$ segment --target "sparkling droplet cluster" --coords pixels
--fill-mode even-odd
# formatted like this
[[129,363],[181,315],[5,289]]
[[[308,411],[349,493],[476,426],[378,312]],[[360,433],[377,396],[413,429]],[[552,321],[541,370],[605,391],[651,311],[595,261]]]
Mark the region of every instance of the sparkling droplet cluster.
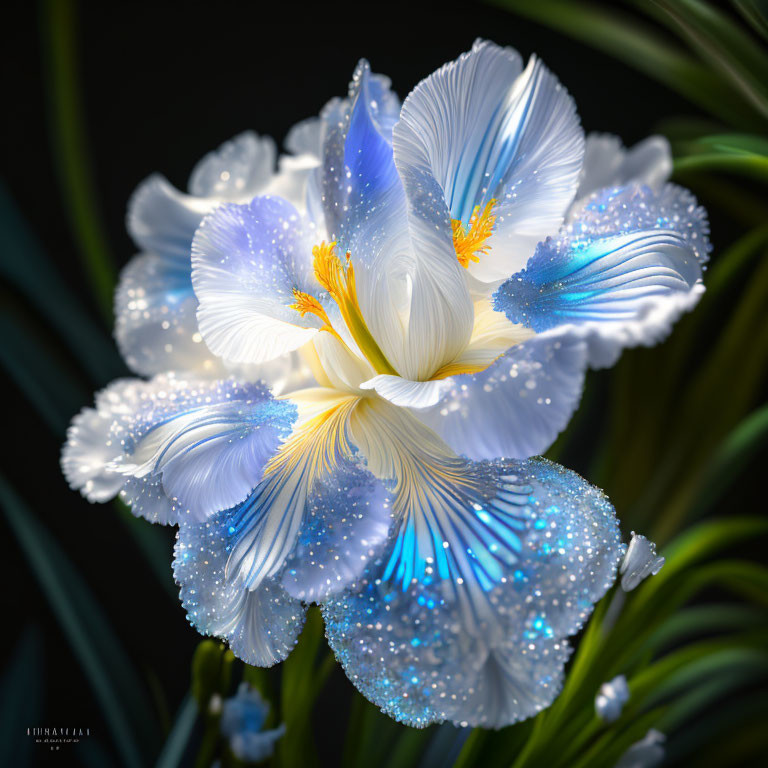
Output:
[[228,641],[234,653],[249,664],[268,667],[286,658],[294,646],[304,622],[305,608],[300,601],[290,597],[275,580],[264,581],[257,590],[248,591],[238,576],[227,578],[227,561],[236,537],[231,510],[218,513],[204,523],[182,522],[179,528],[174,553],[173,571],[175,580],[180,587],[180,598],[190,623],[202,633],[217,636]]
[[605,188],[593,194],[586,202],[574,221],[564,228],[557,239],[560,243],[566,241],[575,246],[584,239],[591,240],[601,237],[623,234],[646,230],[670,230],[680,234],[696,256],[700,264],[705,264],[712,249],[709,239],[709,226],[705,209],[697,203],[695,196],[688,190],[673,184],[666,184],[657,193],[647,186],[635,185]]
[[370,559],[376,555],[387,538],[392,521],[391,504],[385,487],[368,472],[345,459],[331,476],[321,476],[315,481],[306,504],[302,526],[296,545],[288,558],[283,572],[282,583],[288,594],[306,601],[319,601],[361,575]]

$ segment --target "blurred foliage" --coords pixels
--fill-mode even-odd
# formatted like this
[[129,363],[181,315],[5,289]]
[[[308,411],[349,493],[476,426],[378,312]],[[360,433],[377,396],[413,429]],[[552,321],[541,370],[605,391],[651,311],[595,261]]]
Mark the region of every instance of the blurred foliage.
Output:
[[[768,569],[754,557],[765,549],[768,519],[738,488],[747,486],[768,439],[768,406],[763,402],[768,366],[768,195],[768,10],[761,0],[736,0],[719,6],[700,0],[631,0],[601,3],[576,0],[495,0],[494,5],[543,25],[617,59],[678,93],[696,116],[670,116],[657,127],[673,144],[674,178],[694,190],[709,209],[741,234],[729,244],[717,234],[704,300],[659,348],[628,351],[613,371],[592,375],[579,413],[549,454],[567,463],[585,429],[594,436],[594,457],[586,475],[609,492],[627,533],[634,528],[659,541],[667,566],[628,596],[615,589],[601,603],[576,647],[562,694],[551,707],[531,720],[494,732],[438,726],[416,731],[393,722],[355,692],[348,719],[343,768],[430,768],[441,766],[608,768],[653,726],[667,735],[667,765],[737,766],[768,752],[767,699],[759,690],[768,675]],[[133,667],[83,577],[15,490],[0,478],[0,499],[5,517],[104,714],[111,738],[109,749],[124,766],[210,766],[218,756],[228,766],[238,763],[221,743],[214,697],[231,696],[242,678],[273,702],[267,728],[283,721],[288,728],[271,763],[282,768],[318,765],[312,716],[330,676],[342,675],[325,643],[320,612],[312,609],[296,650],[280,668],[265,670],[244,666],[221,643],[203,639],[192,661],[190,694],[182,701],[169,732],[163,736],[163,696],[153,697],[153,679]],[[82,395],[82,381],[100,382],[124,370],[108,337],[114,273],[93,189],[76,74],[73,3],[49,0],[42,5],[49,91],[51,145],[84,273],[109,325],[94,326],[28,228],[5,188],[0,189],[0,225],[4,234],[0,279],[15,292],[2,311],[2,370],[59,438]],[[17,714],[32,719],[39,706],[41,680],[30,659],[41,640],[31,627],[3,676],[0,698],[24,705]],[[593,700],[600,685],[617,674],[626,674],[632,697],[618,721],[608,724],[596,719]],[[166,551],[152,529],[119,510],[138,546],[172,595]],[[18,754],[6,727],[0,734],[2,764],[22,765],[30,756]],[[105,764],[101,747],[92,746],[83,764]]]

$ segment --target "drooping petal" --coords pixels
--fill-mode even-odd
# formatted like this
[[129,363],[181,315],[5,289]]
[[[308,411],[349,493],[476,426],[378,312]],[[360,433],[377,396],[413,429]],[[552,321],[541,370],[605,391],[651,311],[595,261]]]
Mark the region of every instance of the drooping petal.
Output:
[[237,575],[227,579],[226,564],[235,539],[231,511],[218,513],[204,523],[181,522],[175,547],[173,567],[175,580],[180,587],[180,599],[190,622],[199,632],[225,639],[237,656],[247,663],[264,667],[271,666],[285,659],[295,645],[304,622],[305,610],[300,601],[293,599],[274,581],[263,582],[257,590],[248,590]]
[[286,562],[281,582],[288,593],[307,602],[318,602],[347,586],[359,577],[369,562],[376,557],[387,538],[392,521],[391,503],[386,488],[368,472],[349,461],[343,461],[332,475],[316,479],[308,498],[303,521],[296,545]]
[[622,551],[617,522],[604,496],[571,472],[540,459],[505,463],[505,471],[517,473],[512,481],[522,490],[521,510],[527,510],[522,560],[485,594],[501,631],[492,632],[469,621],[460,596],[467,596],[468,584],[456,582],[447,585],[436,566],[428,576],[410,581],[405,591],[386,577],[387,557],[371,567],[353,587],[323,604],[328,640],[353,683],[372,701],[396,719],[418,727],[448,719],[458,725],[503,726],[531,716],[550,703],[559,690],[569,650],[565,637],[576,631],[612,581]]
[[295,408],[288,401],[275,401],[262,384],[240,384],[232,380],[217,382],[174,382],[170,386],[161,378],[148,387],[142,404],[131,420],[122,425],[124,454],[114,465],[122,474],[153,487],[162,481],[162,488],[178,509],[178,514],[201,521],[220,510],[229,509],[242,501],[259,482],[266,464],[289,433],[296,416]]
[[212,351],[225,359],[240,363],[262,363],[299,348],[317,333],[319,321],[310,314],[302,318],[290,305],[294,302],[293,289],[306,290],[309,286],[311,243],[304,239],[299,215],[293,206],[278,198],[260,197],[245,205],[224,204],[203,220],[192,245],[193,285],[199,302],[198,319],[201,334]]
[[668,179],[672,171],[672,157],[669,143],[665,137],[658,135],[648,137],[628,150],[624,147],[619,137],[608,134],[592,133],[587,136],[585,144],[584,160],[574,207],[578,208],[580,201],[605,187],[622,187],[632,183],[647,186],[656,191],[660,190]]
[[274,142],[270,137],[260,137],[251,131],[247,131],[222,144],[219,148],[207,154],[194,168],[190,177],[188,188],[191,195],[202,198],[213,198],[221,202],[240,202],[253,197],[265,188],[274,174],[276,154]]
[[145,382],[138,380],[122,379],[114,382],[96,395],[94,408],[85,408],[74,417],[67,431],[67,438],[62,450],[61,461],[62,472],[73,490],[78,490],[91,503],[103,503],[115,497],[124,483],[124,479],[120,474],[109,469],[109,465],[122,455],[122,446],[111,438],[111,430],[113,423],[121,414],[133,411],[138,405],[140,394],[146,386]]
[[[530,716],[549,704],[558,692],[569,651],[565,636],[575,632],[611,583],[622,550],[616,519],[604,496],[573,473],[540,459],[523,462],[498,462],[521,492],[520,510],[526,517],[521,561],[484,594],[500,632],[490,632],[487,624],[476,625],[461,600],[469,598],[469,584],[442,578],[436,565],[426,577],[410,581],[405,591],[386,577],[388,559],[386,555],[349,590],[328,600],[323,607],[329,641],[351,680],[367,697],[392,716],[411,725],[422,726],[448,719],[458,725],[503,726]],[[395,550],[401,539],[399,534],[392,542]]]
[[592,198],[581,214],[557,239],[541,243],[525,269],[512,276],[494,295],[496,309],[503,311],[512,322],[520,322],[539,332],[558,327],[570,326],[589,343],[590,364],[599,368],[613,364],[623,347],[655,343],[665,336],[680,314],[692,308],[702,294],[701,265],[709,250],[706,219],[688,193],[668,186],[657,196],[646,187],[607,191]]
[[567,424],[580,401],[588,359],[588,344],[577,334],[555,330],[540,334],[513,346],[487,368],[479,373],[453,376],[450,380],[450,388],[443,392],[439,403],[415,415],[442,437],[455,452],[476,460],[491,459],[501,456],[521,459],[544,453]]
[[326,601],[322,607],[329,644],[351,680],[363,695],[395,719],[415,728],[447,720],[458,726],[477,725],[500,727],[531,716],[550,703],[559,690],[569,650],[566,642],[545,638],[532,642],[524,639],[519,628],[492,650],[479,640],[467,634],[459,611],[444,599],[434,585],[414,584],[405,592],[384,585],[369,572],[352,589]]
[[[524,72],[517,52],[478,40],[471,51],[443,67],[418,85],[403,105],[401,120],[395,130],[395,145],[399,168],[405,180],[404,166],[414,166],[435,179],[452,218],[467,226],[475,208],[496,200],[496,222],[489,252],[469,268],[470,275],[483,282],[495,282],[521,268],[540,239],[557,231],[576,190],[583,153],[583,136],[572,100],[558,82],[534,56]],[[413,145],[401,150],[404,143]]]
[[85,409],[73,422],[62,455],[62,467],[70,483],[92,501],[105,501],[119,493],[135,514],[163,524],[176,523],[181,518],[202,519],[220,509],[227,509],[243,499],[259,481],[264,467],[295,419],[295,408],[287,401],[274,401],[264,385],[257,383],[238,383],[234,380],[212,381],[161,375],[148,382],[137,380],[119,380],[97,395],[94,409]]
[[[537,582],[539,611],[547,611],[549,625],[559,638],[573,631],[594,601],[609,585],[621,551],[615,515],[605,497],[574,474],[540,459],[523,462],[502,459],[477,463],[455,455],[439,438],[405,410],[376,400],[361,402],[350,417],[350,437],[374,474],[391,485],[397,533],[380,578],[405,590],[413,583],[441,582],[453,601],[460,602],[468,633],[495,639],[505,634],[498,613],[507,611],[502,597],[488,597],[519,572],[526,583]],[[551,549],[548,540],[555,532],[567,539]],[[574,574],[574,583],[562,584],[563,571]],[[541,618],[525,614],[525,621]]]
[[151,376],[170,370],[185,371],[205,376],[226,375],[222,362],[209,351],[198,330],[196,314],[198,303],[192,287],[190,257],[183,264],[180,260],[150,253],[136,255],[122,271],[115,297],[115,337],[122,355],[129,367],[140,375]]

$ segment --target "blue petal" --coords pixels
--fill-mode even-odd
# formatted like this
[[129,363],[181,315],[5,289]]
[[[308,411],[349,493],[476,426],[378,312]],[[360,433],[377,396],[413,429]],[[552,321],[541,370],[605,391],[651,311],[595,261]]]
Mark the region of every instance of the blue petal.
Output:
[[485,594],[486,610],[493,613],[493,625],[477,619],[477,613],[468,607],[478,602],[469,584],[450,583],[435,567],[434,580],[412,581],[405,590],[386,580],[387,558],[372,566],[353,588],[328,600],[322,607],[329,641],[351,680],[368,698],[398,720],[420,727],[447,719],[458,725],[503,726],[530,716],[549,704],[560,689],[564,664],[570,651],[564,637],[575,632],[611,583],[622,551],[618,527],[612,508],[602,494],[573,473],[539,458],[521,462],[498,461],[497,465],[522,497],[515,505],[525,522],[518,561],[504,566],[504,576]]
[[673,184],[666,184],[657,188],[651,188],[636,183],[600,190],[587,199],[564,231],[564,235],[576,246],[593,239],[650,230],[669,230],[679,234],[700,263],[705,264],[712,248],[709,239],[709,226],[705,209],[697,203],[695,196],[688,190]]
[[179,508],[179,512],[200,521],[217,511],[230,508],[242,501],[259,482],[265,465],[288,434],[296,416],[295,406],[285,401],[274,401],[265,386],[258,383],[240,384],[232,380],[217,382],[175,382],[169,392],[161,379],[160,386],[150,390],[142,407],[125,427],[123,441],[127,451],[120,470],[126,475],[155,484],[161,477],[163,489]]
[[274,581],[263,582],[258,589],[248,590],[237,576],[228,579],[225,572],[234,537],[232,522],[232,511],[215,514],[208,522],[198,524],[181,522],[174,552],[174,576],[180,587],[180,597],[191,624],[204,634],[214,635],[228,641],[234,653],[245,662],[258,666],[271,666],[286,658],[294,646],[304,622],[305,610],[299,601],[292,598]]
[[331,594],[338,592],[360,576],[370,560],[377,556],[388,535],[392,521],[391,506],[387,491],[370,473],[345,460],[331,476],[317,479],[308,497],[301,528],[295,548],[287,559],[281,582],[290,595],[306,601],[319,601]]
[[702,293],[701,266],[709,250],[705,214],[685,190],[667,185],[660,193],[639,187],[603,191],[592,197],[578,216],[558,237],[541,243],[525,269],[511,277],[494,294],[495,308],[505,313],[512,322],[520,322],[540,332],[559,327],[572,332],[588,342],[590,366],[601,367],[613,364],[624,347],[655,344],[665,336],[679,316],[697,303]]
[[540,244],[525,270],[509,279],[495,294],[496,309],[504,311],[510,321],[523,324],[540,333],[566,323],[603,322],[620,322],[641,316],[644,306],[661,296],[687,294],[701,275],[698,263],[681,236],[673,232],[660,230],[635,232],[631,234],[610,236],[566,247],[552,240]]

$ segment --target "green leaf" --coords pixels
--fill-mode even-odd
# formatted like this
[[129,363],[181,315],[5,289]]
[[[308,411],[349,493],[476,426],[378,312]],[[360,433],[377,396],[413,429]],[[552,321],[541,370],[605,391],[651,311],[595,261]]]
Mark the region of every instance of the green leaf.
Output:
[[33,739],[25,736],[26,730],[40,723],[44,690],[44,661],[42,635],[38,627],[30,625],[21,632],[14,651],[7,660],[0,686],[0,712],[4,713],[0,721],[0,766],[24,766],[33,764],[32,757]]
[[[657,0],[652,4],[642,3],[641,7],[649,11],[681,35],[706,62],[738,91],[764,118],[768,119],[768,57],[758,44],[727,15],[709,4],[698,0]],[[664,13],[654,12],[657,7],[663,9]]]
[[6,519],[29,563],[99,703],[123,763],[130,768],[146,765],[146,755],[151,754],[158,740],[157,726],[146,693],[138,684],[139,676],[133,668],[82,577],[75,570],[62,553],[55,541],[24,504],[4,478],[0,475],[0,500]]
[[703,474],[705,479],[693,505],[693,514],[701,516],[716,506],[725,492],[734,481],[749,465],[750,460],[763,448],[768,444],[768,405],[764,405],[749,415],[726,437],[712,457],[708,467]]
[[54,268],[51,261],[15,204],[7,187],[0,179],[0,229],[3,233],[3,247],[0,251],[0,275],[13,285],[62,338],[80,363],[98,385],[125,373],[125,368],[110,337],[102,331],[88,315]]
[[156,768],[176,768],[180,766],[196,722],[198,713],[196,701],[192,695],[188,694],[184,699],[179,709],[170,734],[163,747],[156,764]]
[[335,664],[327,662],[326,658],[318,660],[324,641],[323,621],[319,609],[314,605],[308,609],[305,625],[297,645],[281,667],[282,680],[281,691],[281,717],[286,726],[286,735],[277,743],[278,764],[284,768],[300,768],[316,764],[317,756],[312,737],[311,714],[316,698]]
[[205,639],[200,642],[195,650],[192,661],[192,684],[191,693],[201,712],[205,712],[213,694],[219,692],[223,657],[226,648],[222,643],[209,639]]
[[51,140],[64,204],[68,212],[73,232],[77,241],[87,277],[94,291],[96,300],[106,322],[111,325],[115,272],[98,210],[98,196],[87,151],[88,143],[83,118],[82,100],[78,83],[76,52],[76,4],[71,0],[45,0],[43,7],[43,48],[47,56],[45,71],[48,79],[51,111]]
[[566,0],[494,0],[494,4],[562,32],[626,63],[674,90],[730,125],[748,128],[761,128],[766,124],[752,107],[739,98],[729,81],[718,71],[713,71],[679,46],[670,42],[644,20],[623,10],[581,2]]
[[756,32],[768,41],[768,7],[765,0],[732,0],[733,4]]

